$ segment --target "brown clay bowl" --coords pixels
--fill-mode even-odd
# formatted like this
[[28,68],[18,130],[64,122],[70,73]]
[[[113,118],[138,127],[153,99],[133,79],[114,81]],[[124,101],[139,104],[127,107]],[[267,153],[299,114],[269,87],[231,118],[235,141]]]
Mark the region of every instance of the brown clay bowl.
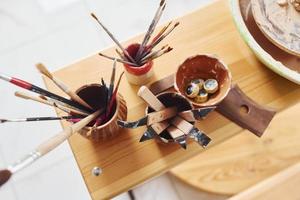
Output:
[[[126,102],[123,97],[120,93],[118,93],[116,106],[113,108],[114,110],[106,123],[95,128],[92,127],[94,123],[89,124],[78,132],[86,138],[97,141],[104,140],[113,136],[117,135],[119,132],[119,127],[117,124],[117,120],[127,120],[127,109]],[[97,110],[104,107],[106,99],[104,99],[105,95],[104,87],[97,84],[84,85],[75,92],[84,100],[95,110]]]
[[197,55],[187,59],[179,66],[175,75],[175,88],[181,95],[186,96],[185,91],[187,86],[192,80],[200,78],[203,79],[208,79],[212,78],[218,80],[219,88],[217,92],[211,95],[207,101],[203,103],[198,103],[191,99],[187,97],[192,103],[194,105],[200,107],[214,106],[221,102],[227,95],[231,88],[231,74],[228,68],[222,61],[215,57],[211,55]]

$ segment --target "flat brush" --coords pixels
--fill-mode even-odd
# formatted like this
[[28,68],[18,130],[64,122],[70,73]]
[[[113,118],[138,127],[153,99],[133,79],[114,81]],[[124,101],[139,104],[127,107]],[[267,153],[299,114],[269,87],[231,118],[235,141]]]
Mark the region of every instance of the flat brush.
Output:
[[51,80],[64,92],[71,97],[71,99],[88,108],[92,110],[94,109],[82,99],[74,92],[69,89],[67,85],[63,83],[63,82],[52,75],[49,71],[42,63],[37,63],[36,66],[40,73],[47,77]]
[[87,112],[90,112],[90,110],[88,109],[76,102],[74,102],[65,98],[48,91],[32,84],[22,80],[12,77],[7,76],[3,74],[0,74],[0,79],[4,80],[24,89],[34,92],[39,94],[56,100],[62,102],[71,106]]
[[164,10],[166,3],[165,5],[165,0],[161,0],[160,4],[158,8],[150,25],[145,35],[141,45],[140,46],[136,55],[136,59],[139,61],[143,52],[145,47],[149,40],[160,18],[163,10]]
[[0,123],[15,122],[30,122],[43,121],[47,121],[62,120],[66,120],[79,119],[81,118],[77,118],[73,116],[65,116],[61,117],[38,117],[26,118],[10,119],[0,119]]
[[76,114],[83,115],[85,116],[89,114],[86,112],[71,108],[63,106],[64,105],[59,104],[60,102],[51,101],[45,97],[43,96],[38,97],[32,96],[28,94],[21,92],[17,91],[19,92],[15,92],[15,96],[28,100],[32,100],[43,104],[55,107],[69,114],[75,113]]
[[101,22],[94,13],[91,13],[91,15],[104,30],[117,45],[123,52],[126,56],[131,62],[135,63],[135,61],[130,55],[127,51],[113,35]]
[[0,170],[0,187],[8,181],[11,177],[13,175],[26,167],[30,165],[40,158],[48,153],[57,147],[65,141],[73,134],[81,129],[87,125],[99,115],[101,111],[99,110],[83,119],[79,122],[67,128],[53,137],[49,139],[40,145],[33,151],[31,152],[15,163],[7,167],[6,169]]
[[133,66],[139,66],[135,63],[133,63],[125,60],[112,57],[101,53],[99,53],[97,54],[103,57],[107,58],[111,60],[116,60],[116,61],[121,63],[126,64]]

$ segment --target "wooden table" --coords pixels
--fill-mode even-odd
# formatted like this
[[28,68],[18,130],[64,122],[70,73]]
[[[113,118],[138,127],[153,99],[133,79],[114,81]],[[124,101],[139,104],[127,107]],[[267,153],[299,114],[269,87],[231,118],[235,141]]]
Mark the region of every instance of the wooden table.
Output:
[[[153,81],[163,78],[174,72],[178,65],[188,57],[196,54],[207,53],[216,54],[228,64],[233,76],[234,82],[239,84],[246,94],[262,105],[268,105],[280,111],[296,103],[300,97],[300,87],[286,80],[264,67],[256,58],[242,40],[234,26],[227,1],[221,0],[177,20],[182,24],[163,44],[167,43],[174,47],[173,51],[155,61],[155,67],[156,74]],[[138,143],[145,128],[140,128],[135,130],[123,130],[118,137],[105,142],[94,143],[78,135],[72,136],[69,141],[83,177],[93,199],[106,199],[128,190],[152,177],[160,175],[180,163],[204,151],[197,143],[191,142],[186,150],[181,149],[178,145],[161,145],[153,141]],[[65,81],[74,91],[81,86],[90,83],[99,83],[102,76],[108,81],[112,66],[112,62],[102,58],[97,55],[92,55],[66,67],[56,72],[55,75]],[[211,113],[207,119],[197,124],[199,128],[207,132],[213,140],[210,146],[215,145],[241,132],[243,129],[216,113]],[[127,83],[126,79],[122,80],[120,90],[127,102],[129,111],[128,120],[134,120],[143,116],[146,104],[135,94],[140,87],[133,86]],[[91,169],[96,166],[103,168],[103,174],[98,177],[92,176]],[[53,84],[46,80],[47,87],[52,91],[62,94]],[[136,37],[123,44],[125,45],[134,42],[141,41],[141,37]],[[114,55],[114,47],[103,51],[107,54]],[[123,68],[120,64],[118,68],[118,75]],[[63,127],[67,126],[67,123],[63,123]]]

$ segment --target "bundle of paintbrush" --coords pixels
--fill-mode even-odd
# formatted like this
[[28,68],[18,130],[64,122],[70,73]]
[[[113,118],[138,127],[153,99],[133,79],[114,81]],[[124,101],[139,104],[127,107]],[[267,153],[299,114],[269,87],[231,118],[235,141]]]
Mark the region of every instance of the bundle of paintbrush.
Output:
[[124,73],[125,72],[122,72],[115,87],[115,81],[116,69],[116,65],[117,61],[115,59],[114,61],[111,76],[110,83],[108,87],[103,78],[101,80],[101,87],[104,87],[106,91],[105,93],[105,97],[104,98],[106,99],[104,109],[104,113],[99,117],[97,119],[94,125],[94,127],[96,127],[105,123],[111,118],[115,107],[116,107],[116,101],[118,90],[120,83],[121,80]]
[[139,46],[138,51],[133,55],[128,52],[113,35],[92,12],[91,15],[105,31],[111,38],[121,50],[115,49],[120,58],[116,58],[106,55],[99,53],[99,55],[109,59],[115,60],[124,64],[136,67],[142,66],[146,63],[159,57],[171,51],[173,49],[167,45],[164,46],[158,50],[154,50],[154,48],[172,32],[179,24],[179,22],[176,23],[171,27],[172,22],[170,22],[165,26],[154,36],[152,40],[150,40],[155,29],[159,21],[166,6],[165,0],[161,0],[159,7],[156,12],[154,17],[146,33],[142,42]]
[[80,120],[84,116],[91,114],[93,110],[90,106],[77,95],[68,88],[63,82],[59,80],[50,73],[41,63],[36,66],[41,73],[49,78],[60,88],[67,94],[68,94],[71,99],[68,99],[41,88],[37,86],[23,80],[5,75],[0,73],[0,79],[4,80],[13,84],[19,87],[33,92],[39,94],[39,96],[32,96],[28,94],[21,92],[16,92],[15,94],[16,96],[24,99],[31,100],[44,104],[57,108],[71,116],[72,114],[72,117],[67,116],[63,117],[36,117],[32,118],[12,119],[0,119],[0,123],[11,122],[39,121],[56,120],[63,120],[63,119],[71,121],[74,120]]

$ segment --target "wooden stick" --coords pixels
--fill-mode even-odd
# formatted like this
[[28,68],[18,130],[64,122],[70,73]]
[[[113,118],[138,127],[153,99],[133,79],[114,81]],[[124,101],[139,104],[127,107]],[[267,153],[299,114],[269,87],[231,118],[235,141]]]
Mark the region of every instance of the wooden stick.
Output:
[[37,63],[36,66],[40,73],[47,77],[51,80],[64,92],[71,97],[71,99],[90,109],[93,110],[93,108],[88,104],[74,92],[69,89],[67,85],[63,83],[63,82],[52,75],[49,71],[42,63]]
[[161,0],[160,4],[158,8],[150,25],[146,33],[142,42],[136,55],[136,59],[139,61],[144,50],[145,46],[148,42],[161,16],[164,9],[165,9],[166,3],[165,5],[165,0]]
[[115,49],[116,53],[119,55],[122,60],[127,61],[128,61],[124,55],[117,49]]
[[99,53],[97,54],[103,57],[107,58],[111,60],[116,60],[118,62],[126,64],[133,66],[139,67],[138,66],[136,63],[134,63],[120,59],[109,56],[101,53]]
[[127,51],[113,35],[101,22],[94,13],[91,13],[91,15],[98,23],[105,31],[110,37],[117,45],[123,52],[131,62],[135,63],[135,61],[130,55]]
[[63,111],[68,113],[69,114],[73,113],[86,116],[88,113],[79,110],[64,106],[65,105],[58,104],[61,102],[57,102],[51,101],[45,97],[43,97],[47,99],[43,99],[38,97],[32,96],[28,94],[21,92],[17,91],[19,92],[15,92],[15,96],[28,100],[32,100],[43,104],[55,107]]
[[162,28],[159,32],[152,40],[150,44],[150,45],[154,43],[159,37],[160,39],[160,37],[169,27],[172,23],[172,21],[170,21],[167,25]]
[[169,52],[173,50],[173,48],[169,47],[167,47],[169,48],[162,51],[160,51],[155,54],[142,62],[142,64],[144,64],[149,61],[152,60],[153,60]]
[[40,145],[33,151],[24,156],[24,157],[13,164],[9,166],[5,169],[0,171],[0,186],[6,183],[11,177],[11,176],[27,167],[32,164],[40,158],[56,148],[65,141],[76,132],[80,130],[90,123],[93,120],[99,115],[101,111],[99,110],[83,119],[79,122],[67,128],[61,132],[57,134]]

